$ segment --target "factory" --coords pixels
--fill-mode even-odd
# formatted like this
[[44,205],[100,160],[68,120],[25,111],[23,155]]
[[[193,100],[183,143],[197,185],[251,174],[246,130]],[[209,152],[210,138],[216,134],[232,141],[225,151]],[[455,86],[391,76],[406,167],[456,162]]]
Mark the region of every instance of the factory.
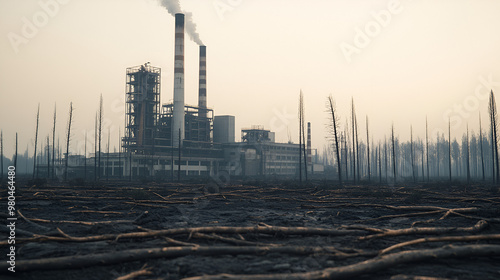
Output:
[[[267,130],[261,125],[242,130],[240,142],[235,140],[235,116],[225,115],[215,115],[213,110],[207,107],[207,48],[203,45],[199,47],[198,105],[185,105],[184,52],[185,37],[184,24],[184,14],[177,13],[175,17],[175,51],[173,85],[173,103],[161,104],[161,69],[148,64],[126,68],[125,116],[126,120],[125,131],[120,152],[101,157],[101,168],[98,172],[99,176],[133,178],[153,177],[167,179],[175,179],[201,177],[236,176],[247,177],[270,176],[294,178],[299,175],[299,145],[291,143],[276,143],[274,132]],[[314,163],[311,151],[310,122],[308,128],[307,157],[307,167],[310,173],[321,174],[324,166]]]

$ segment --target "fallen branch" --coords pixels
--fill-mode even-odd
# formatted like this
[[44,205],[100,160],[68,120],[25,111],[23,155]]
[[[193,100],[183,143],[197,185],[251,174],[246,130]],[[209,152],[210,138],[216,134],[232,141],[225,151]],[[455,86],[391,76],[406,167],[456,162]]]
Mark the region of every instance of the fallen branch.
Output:
[[430,249],[406,251],[377,257],[369,260],[347,266],[328,268],[316,271],[301,273],[268,274],[246,275],[240,275],[222,274],[210,276],[202,276],[186,278],[183,280],[230,280],[234,279],[249,280],[270,280],[279,279],[296,280],[300,279],[304,280],[335,279],[354,279],[358,276],[390,268],[400,264],[438,259],[467,257],[476,256],[500,256],[500,245],[475,245],[455,246],[449,245],[435,249]]
[[106,214],[124,214],[123,212],[113,211],[105,211],[89,210],[75,210],[71,212],[74,213],[89,213]]
[[92,222],[84,221],[79,221],[57,220],[50,220],[35,218],[27,218],[22,215],[18,210],[19,215],[24,219],[31,224],[36,225],[42,229],[47,230],[45,231],[50,230],[49,228],[33,223],[33,221],[47,223],[64,223],[71,224],[92,225],[105,224],[126,223],[133,223],[138,219],[145,215],[149,211],[146,211],[140,214],[136,219],[132,220],[123,220],[101,221]]
[[[181,246],[199,246],[198,244],[185,242],[181,241],[165,236],[164,235],[163,239],[169,243]],[[144,231],[148,232],[155,231],[153,230],[139,226],[137,228]]]
[[[236,246],[203,246],[195,247],[174,247],[152,248],[124,250],[107,253],[80,255],[30,260],[22,260],[16,261],[16,271],[52,270],[63,269],[80,268],[101,265],[106,265],[147,259],[160,258],[173,258],[191,255],[213,256],[218,255],[236,255],[240,254],[251,255],[260,255],[274,253],[297,255],[328,254],[335,256],[336,249],[332,247],[296,246],[281,246],[277,247],[271,246],[248,246],[244,247]],[[9,265],[7,262],[0,262],[0,273],[5,273]],[[363,255],[373,255],[375,252],[371,252]],[[351,254],[354,256],[359,256],[362,254]]]
[[487,218],[476,216],[471,215],[467,215],[460,213],[457,212],[452,210],[450,214],[455,214],[455,215],[471,219],[477,219],[484,220],[491,223],[500,223],[500,218]]
[[392,276],[389,280],[452,280],[449,278],[441,278],[435,277],[419,276],[407,275],[403,275],[399,274],[399,275]]
[[448,241],[463,242],[483,240],[496,240],[500,239],[500,234],[488,234],[484,235],[460,236],[453,236],[435,237],[421,238],[409,241],[396,244],[380,251],[381,255],[399,248],[411,245],[430,242],[443,242]]
[[485,220],[481,220],[471,227],[431,227],[411,228],[395,230],[386,230],[385,232],[377,234],[365,236],[359,238],[360,240],[364,240],[376,238],[380,238],[390,236],[410,235],[415,234],[439,234],[453,232],[466,232],[473,233],[478,232],[484,229],[489,225]]
[[[438,208],[442,208],[440,209],[431,211],[421,212],[409,213],[403,214],[389,215],[381,216],[376,218],[360,220],[363,221],[372,221],[384,219],[390,219],[392,218],[407,217],[425,215],[438,214],[436,213],[448,212],[456,214],[458,211],[463,212],[474,212],[478,210],[479,209],[475,207],[465,208],[458,208],[452,209],[437,207]],[[417,207],[419,206],[414,206]]]
[[[183,228],[160,230],[156,230],[145,232],[136,232],[116,234],[109,234],[81,237],[63,237],[45,236],[32,238],[16,239],[16,243],[52,241],[63,242],[86,242],[123,239],[161,237],[161,236],[187,234],[200,233],[222,233],[229,234],[254,233],[274,235],[278,234],[285,235],[310,235],[333,236],[356,235],[361,235],[366,232],[359,230],[350,230],[319,228],[297,227],[262,226],[236,227],[223,227],[209,227]],[[6,245],[6,241],[1,241],[0,245]]]
[[195,233],[190,237],[194,238],[203,239],[215,240],[228,243],[231,244],[237,245],[252,246],[275,246],[275,244],[268,244],[243,240],[232,238],[220,236],[213,233],[209,235],[210,234],[199,233]]
[[152,273],[150,270],[150,268],[147,268],[145,264],[140,270],[136,271],[130,273],[119,277],[114,280],[130,280],[135,278],[139,276],[151,275]]
[[45,231],[49,231],[50,229],[50,228],[40,225],[32,221],[24,216],[20,211],[21,210],[17,210],[18,215],[25,221],[29,224],[41,230]]

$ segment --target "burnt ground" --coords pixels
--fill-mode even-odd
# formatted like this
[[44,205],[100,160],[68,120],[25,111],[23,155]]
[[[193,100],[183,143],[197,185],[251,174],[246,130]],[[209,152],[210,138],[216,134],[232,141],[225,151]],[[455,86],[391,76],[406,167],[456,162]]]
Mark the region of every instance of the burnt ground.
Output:
[[[323,182],[301,186],[294,183],[249,183],[220,187],[214,184],[160,184],[154,183],[114,183],[91,186],[46,185],[18,187],[16,195],[17,206],[26,220],[17,215],[16,273],[7,273],[4,265],[0,274],[1,279],[114,279],[145,268],[147,274],[121,279],[180,279],[197,276],[222,274],[267,274],[308,272],[349,265],[376,258],[380,251],[395,244],[424,237],[492,235],[500,233],[500,195],[497,188],[479,185],[466,188],[447,184],[378,186],[374,185],[352,186],[336,186]],[[460,258],[436,258],[396,265],[347,279],[416,279],[421,276],[451,279],[500,279],[500,256],[497,251],[496,256],[467,256]],[[123,254],[123,250],[170,247],[202,247],[237,246],[241,248],[251,246],[276,247],[283,246],[316,246],[320,251],[297,253],[277,253],[272,251],[265,253],[198,254],[194,253],[181,256],[149,258],[108,264],[71,262],[58,268],[51,268],[45,265],[37,269],[23,272],[23,262],[39,259],[48,261],[52,258],[107,253]],[[293,235],[282,229],[272,233],[244,232],[240,234],[208,231],[175,234],[138,238],[117,238],[85,242],[76,242],[70,238],[171,229],[207,227],[295,227],[339,229],[344,231],[338,235],[319,235],[312,233]],[[460,230],[437,234],[418,233],[363,239],[364,237],[389,230],[426,227],[437,228],[447,227],[470,228],[481,220],[487,221],[481,229]],[[427,242],[394,249],[386,254],[419,249],[439,248],[449,244],[456,246],[476,244],[500,244],[498,237],[484,240]],[[1,208],[6,209],[5,191],[1,191]],[[0,248],[4,260],[8,249],[4,241]],[[45,236],[60,237],[58,241]]]

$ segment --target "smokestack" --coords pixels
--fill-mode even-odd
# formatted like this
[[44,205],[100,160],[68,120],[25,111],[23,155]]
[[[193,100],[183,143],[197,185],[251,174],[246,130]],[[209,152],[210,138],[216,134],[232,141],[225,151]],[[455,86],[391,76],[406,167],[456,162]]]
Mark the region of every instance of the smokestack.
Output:
[[207,109],[206,88],[206,46],[200,46],[199,69],[199,101],[198,106],[200,109],[199,113],[200,117],[206,118],[207,116],[207,112],[206,107]]
[[311,144],[311,124],[309,121],[307,124],[307,163],[310,164],[312,163]]
[[185,132],[184,123],[184,14],[177,13],[175,16],[175,52],[174,75],[174,96],[173,113],[172,136],[172,146],[179,147],[179,143],[184,139],[184,130]]

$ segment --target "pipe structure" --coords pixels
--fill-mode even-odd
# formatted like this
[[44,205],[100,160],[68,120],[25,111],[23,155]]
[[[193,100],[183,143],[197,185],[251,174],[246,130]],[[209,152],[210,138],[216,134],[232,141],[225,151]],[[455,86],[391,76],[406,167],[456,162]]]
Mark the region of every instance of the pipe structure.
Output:
[[198,106],[200,111],[199,112],[199,116],[203,118],[207,118],[207,99],[206,95],[207,91],[207,87],[206,82],[207,82],[206,73],[206,46],[200,46],[199,51],[200,49],[199,58],[199,99]]

